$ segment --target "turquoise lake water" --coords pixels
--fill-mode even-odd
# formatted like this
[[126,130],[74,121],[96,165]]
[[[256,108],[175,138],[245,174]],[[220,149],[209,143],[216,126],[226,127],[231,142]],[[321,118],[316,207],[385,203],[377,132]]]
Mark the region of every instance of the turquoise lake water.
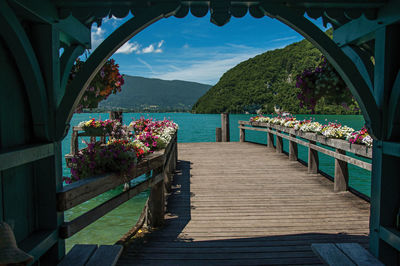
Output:
[[[148,192],[144,192],[125,203],[72,237],[66,240],[66,247],[68,251],[75,243],[90,244],[113,244],[117,241],[135,224],[139,217],[148,195]],[[215,128],[221,126],[220,114],[163,113],[154,113],[150,114],[144,113],[124,113],[123,120],[124,124],[129,124],[133,119],[137,119],[142,116],[147,117],[152,117],[159,120],[166,118],[170,119],[179,125],[178,138],[178,142],[215,142]],[[338,122],[358,130],[362,128],[364,124],[364,120],[362,116],[356,115],[296,115],[297,119],[303,119],[312,117],[317,121],[321,123],[334,122]],[[370,195],[370,172],[349,164],[350,186],[368,196]],[[122,186],[103,194],[89,201],[75,207],[65,213],[66,220],[70,220],[98,205],[116,195],[122,191]],[[240,120],[247,120],[254,115],[241,115],[230,115],[230,133],[231,141],[239,141],[239,132],[237,122]],[[92,118],[105,120],[110,116],[106,113],[93,113],[91,114],[83,113],[74,115],[71,121],[71,127],[79,124],[79,122]],[[320,169],[332,176],[334,175],[334,159],[319,152]],[[267,140],[266,133],[262,132],[246,131],[246,140],[265,144]],[[69,153],[71,134],[71,130],[64,140],[62,146],[64,154]],[[300,159],[307,161],[307,149],[299,144],[298,149]],[[63,161],[63,176],[70,176],[69,170]],[[284,139],[284,150],[288,152],[288,142]],[[80,143],[80,147],[84,148],[85,144]]]

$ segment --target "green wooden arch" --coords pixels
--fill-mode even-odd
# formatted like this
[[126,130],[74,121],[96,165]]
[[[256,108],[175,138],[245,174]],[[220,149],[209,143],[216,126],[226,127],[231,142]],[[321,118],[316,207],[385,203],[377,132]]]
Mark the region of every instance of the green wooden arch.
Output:
[[[63,214],[55,211],[55,192],[62,187],[61,154],[61,141],[67,133],[71,117],[84,89],[104,63],[116,50],[137,33],[158,20],[174,15],[179,18],[185,17],[189,12],[196,17],[203,17],[210,11],[212,23],[221,26],[229,22],[232,16],[239,18],[249,13],[257,19],[266,15],[279,20],[297,31],[319,48],[343,77],[359,104],[371,132],[375,138],[373,157],[371,205],[370,250],[387,264],[394,264],[400,248],[400,231],[395,228],[396,215],[400,207],[400,181],[396,175],[400,161],[400,48],[400,0],[329,0],[261,0],[257,1],[203,0],[159,0],[149,1],[127,0],[57,0],[51,1],[8,0],[0,2],[0,69],[8,74],[2,76],[2,83],[7,84],[7,88],[0,91],[0,220],[16,220],[16,233],[18,244],[36,241],[34,253],[43,262],[56,261],[64,255],[63,241],[58,237],[58,229],[63,220]],[[85,49],[90,48],[90,27],[95,22],[100,25],[102,18],[109,16],[124,17],[130,12],[135,16],[115,31],[93,52],[84,65],[82,72],[68,85],[68,76],[75,60]],[[305,12],[310,18],[321,18],[325,24],[330,23],[334,29],[334,39],[330,39],[304,16]],[[16,194],[25,203],[16,208]],[[59,48],[64,48],[63,55],[59,55]]]

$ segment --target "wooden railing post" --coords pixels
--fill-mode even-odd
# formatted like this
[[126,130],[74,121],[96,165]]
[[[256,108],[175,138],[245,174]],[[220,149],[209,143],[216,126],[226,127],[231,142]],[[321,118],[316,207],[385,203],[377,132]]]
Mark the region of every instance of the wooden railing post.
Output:
[[268,148],[273,149],[274,149],[274,137],[273,133],[269,132],[268,133],[267,140],[267,144]]
[[[241,128],[240,127],[239,132],[240,142],[245,142],[245,129]],[[245,125],[241,125],[241,124],[238,126],[243,126]]]
[[73,155],[77,154],[77,153],[79,150],[78,136],[78,132],[75,130],[73,130],[71,136],[71,141],[70,146],[71,154]]
[[[334,191],[336,192],[347,191],[348,187],[349,176],[348,169],[348,163],[338,159],[335,159],[335,166],[334,187]],[[336,149],[337,153],[345,155],[346,153],[345,151],[340,149]]]
[[222,129],[220,128],[216,128],[216,142],[221,142],[222,140]]
[[123,112],[121,111],[110,111],[109,116],[110,120],[111,119],[119,120],[122,124],[123,116]]
[[[282,137],[281,137],[277,135],[276,136],[276,152],[279,153],[283,153],[283,141]],[[277,133],[279,133],[282,131],[278,130],[277,129]]]
[[222,113],[221,115],[221,119],[222,137],[222,142],[229,142],[230,140],[229,120],[229,114],[227,113]]
[[[318,172],[319,160],[318,156],[318,152],[310,147],[308,149],[308,173],[313,174],[319,173]],[[316,145],[316,142],[311,140],[308,143]]]
[[[298,159],[298,147],[296,142],[289,140],[289,160],[292,161],[297,161]],[[290,136],[295,138],[296,136],[297,135],[291,134],[289,134]]]
[[[147,203],[146,225],[151,228],[159,227],[164,224],[165,206],[165,186],[163,181],[160,181],[152,187]],[[163,173],[163,167],[153,170],[153,175],[155,176]]]

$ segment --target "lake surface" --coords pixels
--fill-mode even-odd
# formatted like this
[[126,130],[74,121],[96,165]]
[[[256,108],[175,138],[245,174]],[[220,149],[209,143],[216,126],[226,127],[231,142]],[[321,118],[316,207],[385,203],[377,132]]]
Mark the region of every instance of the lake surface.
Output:
[[[111,212],[72,237],[66,240],[66,244],[67,252],[75,243],[90,244],[113,244],[121,238],[137,221],[143,208],[148,196],[148,191],[137,196],[123,204]],[[179,113],[124,113],[123,120],[124,124],[129,124],[133,119],[137,119],[141,117],[152,117],[159,120],[166,118],[172,120],[179,125],[178,138],[178,142],[215,142],[215,128],[221,126],[220,114],[201,114]],[[351,127],[357,130],[361,129],[365,123],[363,117],[359,115],[296,115],[297,119],[309,119],[310,117],[323,124],[330,122],[338,122]],[[350,186],[356,189],[366,195],[370,196],[370,172],[349,164]],[[109,191],[89,201],[75,207],[65,213],[66,220],[70,220],[89,210],[116,195],[122,191],[122,187]],[[230,115],[230,135],[231,141],[239,141],[239,132],[237,122],[240,120],[249,120],[253,115],[247,115],[239,114],[237,115]],[[92,118],[105,120],[110,116],[106,113],[93,113],[91,114],[83,113],[74,115],[71,121],[71,127],[78,125],[80,121],[88,120]],[[319,153],[320,169],[332,176],[334,175],[334,159],[326,155]],[[266,133],[262,132],[246,131],[246,140],[265,144],[267,140]],[[70,153],[71,130],[62,143],[63,154]],[[307,161],[307,148],[300,145],[298,147],[300,159]],[[70,172],[63,160],[63,176],[70,176]],[[284,150],[288,152],[288,142],[284,139]],[[86,144],[80,143],[82,149]]]

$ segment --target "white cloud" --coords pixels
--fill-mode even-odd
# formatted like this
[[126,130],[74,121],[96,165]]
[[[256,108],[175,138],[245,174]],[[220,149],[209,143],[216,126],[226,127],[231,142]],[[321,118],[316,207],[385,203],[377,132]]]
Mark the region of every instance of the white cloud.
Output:
[[271,40],[271,42],[277,42],[291,40],[298,38],[298,36],[291,36],[287,37],[279,38]]
[[157,48],[161,48],[162,44],[163,46],[164,40],[162,40],[158,43]]
[[116,51],[115,54],[121,53],[124,54],[130,54],[134,52],[137,52],[139,48],[139,44],[136,42],[129,42],[131,41],[127,42]]
[[145,61],[139,58],[138,59],[139,63],[140,62],[147,67],[150,71],[150,72],[154,73],[154,71],[151,65],[149,64]]
[[190,45],[186,44],[181,48],[188,49],[190,47],[188,46]]
[[149,46],[142,49],[141,52],[142,53],[150,53],[154,52],[155,48],[154,50],[154,45],[153,44],[149,45]]
[[104,41],[105,37],[105,35],[106,31],[101,27],[93,27],[91,33],[91,37],[92,49],[94,49],[98,46],[99,46],[102,41]]

